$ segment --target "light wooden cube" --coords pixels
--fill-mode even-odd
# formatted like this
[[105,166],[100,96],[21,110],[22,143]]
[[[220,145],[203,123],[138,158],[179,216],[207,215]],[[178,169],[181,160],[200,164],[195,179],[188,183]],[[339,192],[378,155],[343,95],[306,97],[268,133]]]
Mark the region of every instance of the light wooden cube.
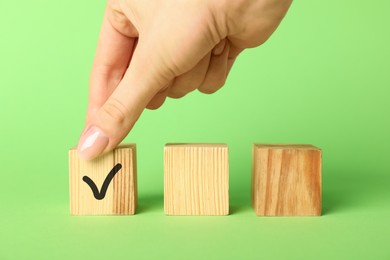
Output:
[[[70,210],[72,215],[134,215],[137,204],[137,186],[136,163],[136,147],[133,143],[120,146],[113,151],[91,161],[86,161],[79,159],[76,149],[70,149],[69,154],[70,196]],[[92,187],[96,184],[95,194]]]
[[164,152],[164,202],[165,214],[170,215],[228,215],[229,211],[228,178],[228,149],[227,145],[221,144],[166,144]]
[[322,188],[321,173],[321,150],[311,145],[283,145],[261,144],[253,144],[253,151],[252,191],[252,204],[257,216],[316,216],[321,215],[321,192]]

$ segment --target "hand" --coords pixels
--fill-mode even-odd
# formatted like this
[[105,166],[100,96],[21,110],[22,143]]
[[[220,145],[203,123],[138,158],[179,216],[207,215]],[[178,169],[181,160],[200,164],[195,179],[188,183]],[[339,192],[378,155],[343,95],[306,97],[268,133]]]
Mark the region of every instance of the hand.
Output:
[[291,0],[150,0],[146,1],[128,0],[109,0],[106,9],[90,80],[90,91],[86,127],[80,138],[78,149],[81,159],[91,159],[115,148],[127,135],[145,108],[156,109],[162,105],[167,97],[179,98],[196,89],[207,94],[213,93],[223,86],[227,76],[236,58],[243,49],[258,46],[265,42],[277,27],[291,4]]

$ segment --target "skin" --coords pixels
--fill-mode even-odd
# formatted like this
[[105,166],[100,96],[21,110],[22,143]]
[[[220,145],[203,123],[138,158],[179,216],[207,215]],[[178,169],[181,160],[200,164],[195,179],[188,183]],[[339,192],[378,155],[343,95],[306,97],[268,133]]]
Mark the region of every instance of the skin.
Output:
[[202,93],[211,94],[222,87],[235,60],[244,49],[256,47],[265,42],[275,30],[287,12],[292,0],[150,0],[146,1],[130,0],[109,0],[106,8],[90,79],[90,90],[86,126],[80,138],[78,148],[80,157],[89,160],[112,150],[126,137],[145,108],[156,109],[162,105],[167,97],[180,98],[197,89]]

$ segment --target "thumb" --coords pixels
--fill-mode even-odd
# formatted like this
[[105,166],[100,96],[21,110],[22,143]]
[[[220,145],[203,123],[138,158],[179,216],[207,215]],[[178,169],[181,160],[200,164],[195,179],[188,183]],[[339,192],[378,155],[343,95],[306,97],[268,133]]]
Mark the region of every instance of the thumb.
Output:
[[149,102],[169,80],[161,76],[163,73],[158,72],[158,66],[152,66],[151,64],[158,64],[155,60],[151,60],[152,53],[149,52],[146,44],[139,42],[129,66],[123,78],[116,89],[99,110],[94,115],[84,130],[80,138],[78,146],[78,150],[80,158],[90,160],[102,154],[112,150],[125,138]]

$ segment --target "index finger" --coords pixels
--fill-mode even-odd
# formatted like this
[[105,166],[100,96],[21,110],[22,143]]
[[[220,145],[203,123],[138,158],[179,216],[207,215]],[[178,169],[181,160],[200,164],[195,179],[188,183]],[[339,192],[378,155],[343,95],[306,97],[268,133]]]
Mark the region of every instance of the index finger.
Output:
[[91,73],[90,77],[89,94],[89,100],[87,112],[87,123],[91,118],[100,108],[106,101],[121,81],[131,59],[136,40],[135,38],[124,35],[114,28],[108,17],[111,11],[106,10],[103,21]]

